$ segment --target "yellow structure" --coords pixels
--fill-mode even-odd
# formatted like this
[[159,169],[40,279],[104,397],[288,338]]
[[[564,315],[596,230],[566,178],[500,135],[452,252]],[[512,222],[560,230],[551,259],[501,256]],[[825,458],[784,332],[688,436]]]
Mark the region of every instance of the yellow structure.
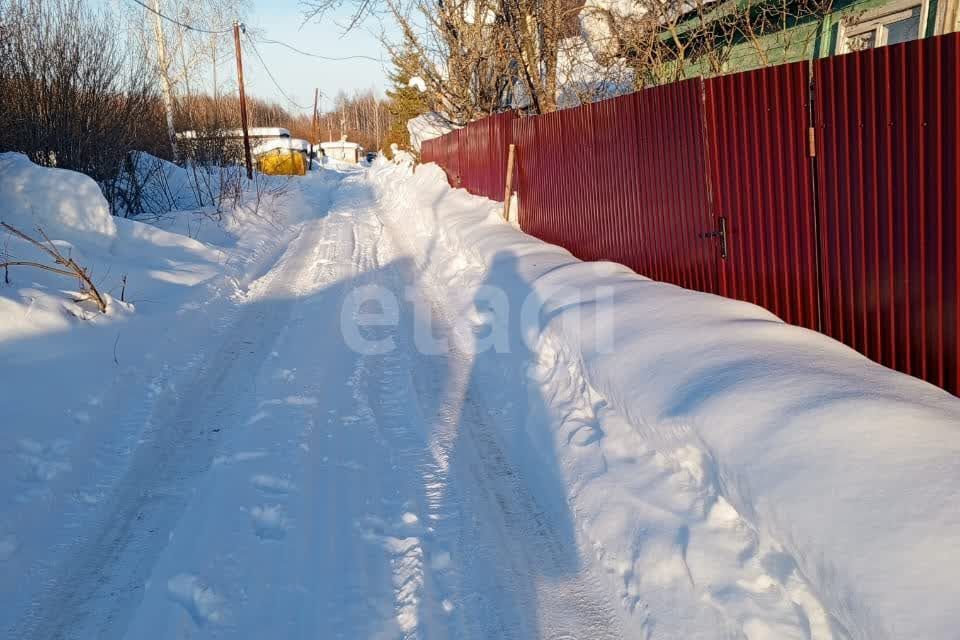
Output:
[[257,163],[259,171],[268,175],[306,176],[307,162],[306,156],[302,151],[291,149],[276,148],[257,156]]

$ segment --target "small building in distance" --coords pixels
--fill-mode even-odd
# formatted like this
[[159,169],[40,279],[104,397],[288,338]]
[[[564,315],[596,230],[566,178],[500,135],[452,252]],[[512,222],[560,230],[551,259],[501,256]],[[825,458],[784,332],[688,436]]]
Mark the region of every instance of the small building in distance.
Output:
[[[212,138],[224,138],[243,139],[243,130],[239,128],[236,129],[221,129],[201,130],[197,131],[193,130],[178,132],[176,136],[178,140],[192,140]],[[248,129],[248,136],[252,142],[274,139],[288,138],[292,137],[288,129],[279,127],[253,127]]]
[[252,151],[259,171],[269,175],[305,175],[307,171],[311,154],[311,147],[307,140],[287,137],[268,139],[257,145]]
[[325,157],[335,160],[352,164],[358,164],[361,158],[362,150],[361,146],[357,143],[347,141],[346,136],[343,136],[340,141],[324,142],[320,143],[320,147]]
[[[204,164],[244,163],[243,130],[214,128],[206,130],[193,130],[178,132],[176,136],[184,158]],[[284,143],[292,138],[289,129],[278,127],[252,127],[248,131],[252,153],[260,145],[272,143]]]

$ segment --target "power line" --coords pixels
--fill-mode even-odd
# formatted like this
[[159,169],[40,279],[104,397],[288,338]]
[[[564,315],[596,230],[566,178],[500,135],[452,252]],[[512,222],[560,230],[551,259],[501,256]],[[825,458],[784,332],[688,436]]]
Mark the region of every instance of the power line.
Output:
[[230,28],[219,30],[210,30],[186,24],[175,19],[165,15],[144,3],[139,0],[131,0],[131,1],[163,19],[168,21],[187,30],[214,35],[219,35],[229,33],[232,29]]
[[277,89],[290,104],[301,110],[305,111],[311,108],[303,106],[294,101],[284,90],[274,76],[258,51],[252,38],[245,30],[243,35],[246,35],[252,49],[258,60],[272,82]]
[[282,46],[302,55],[326,61],[339,61],[362,60],[376,62],[382,64],[386,61],[381,59],[363,55],[337,56],[327,56],[305,51],[284,42],[275,40],[260,38],[260,42],[266,44],[273,44]]
[[[371,56],[360,55],[338,56],[327,56],[302,50],[287,43],[271,39],[259,38],[260,42],[266,44],[273,44],[285,47],[299,54],[318,59],[328,61],[335,61],[365,60],[382,64],[386,61],[380,58],[375,58]],[[140,0],[131,0],[131,1],[163,19],[183,28],[192,31],[209,34],[218,35],[229,33],[233,28],[228,28],[217,30],[211,30],[186,24],[168,16],[154,9]]]

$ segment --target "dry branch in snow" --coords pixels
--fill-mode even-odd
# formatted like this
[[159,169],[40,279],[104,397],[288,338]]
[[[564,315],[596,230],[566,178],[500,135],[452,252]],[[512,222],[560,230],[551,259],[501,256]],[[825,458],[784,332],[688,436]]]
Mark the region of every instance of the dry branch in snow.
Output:
[[72,258],[64,256],[56,247],[40,227],[36,229],[45,242],[38,241],[6,223],[0,222],[0,225],[10,233],[35,246],[47,254],[54,260],[55,266],[32,261],[7,261],[0,263],[0,267],[6,269],[12,266],[28,266],[52,272],[64,276],[77,278],[81,284],[81,293],[86,297],[83,299],[92,299],[104,314],[107,309],[107,303],[92,281],[85,268],[77,264]]

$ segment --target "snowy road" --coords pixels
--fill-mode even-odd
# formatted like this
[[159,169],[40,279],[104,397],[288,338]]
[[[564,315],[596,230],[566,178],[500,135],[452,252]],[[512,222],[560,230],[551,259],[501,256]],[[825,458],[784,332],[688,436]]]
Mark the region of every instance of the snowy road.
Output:
[[[0,629],[10,638],[262,638],[681,639],[814,640],[885,637],[869,608],[854,598],[823,559],[804,557],[793,539],[760,522],[758,504],[690,425],[677,419],[653,424],[623,412],[631,398],[604,395],[590,383],[585,361],[571,350],[571,335],[584,342],[601,326],[603,303],[594,282],[656,287],[615,265],[581,264],[543,244],[504,246],[519,234],[489,214],[490,202],[451,191],[427,171],[417,176],[385,169],[315,172],[296,185],[293,222],[269,228],[275,236],[235,255],[235,275],[205,280],[178,308],[144,316],[116,335],[112,325],[86,327],[88,339],[75,346],[69,333],[0,344],[3,355],[18,366],[20,389],[35,389],[51,375],[45,354],[57,351],[58,370],[71,372],[98,361],[100,379],[72,377],[55,403],[4,400],[21,435],[0,447],[0,486],[9,489],[0,517]],[[458,214],[471,225],[483,219],[492,259],[464,247],[465,231],[454,231]],[[573,309],[586,325],[554,328]],[[534,288],[520,271],[534,266],[544,272]],[[450,219],[430,219],[435,197]],[[579,289],[550,297],[575,278]],[[523,308],[532,299],[539,313],[524,318]],[[687,295],[672,287],[648,295]]]
[[272,269],[251,285],[244,305],[210,335],[211,350],[186,369],[185,379],[170,379],[149,415],[127,416],[150,424],[130,464],[101,511],[96,528],[74,541],[65,561],[50,570],[48,585],[13,628],[16,638],[188,637],[195,631],[220,637],[385,638],[611,638],[627,636],[590,567],[580,563],[561,487],[545,471],[513,461],[497,439],[526,417],[526,394],[499,371],[486,370],[465,353],[422,355],[413,343],[416,318],[411,304],[400,305],[397,325],[368,338],[393,340],[389,353],[364,355],[349,347],[340,326],[345,295],[372,284],[405,299],[408,289],[423,301],[436,337],[451,329],[435,297],[435,283],[419,283],[416,269],[381,223],[373,197],[359,173],[344,178],[331,207],[305,223]]

